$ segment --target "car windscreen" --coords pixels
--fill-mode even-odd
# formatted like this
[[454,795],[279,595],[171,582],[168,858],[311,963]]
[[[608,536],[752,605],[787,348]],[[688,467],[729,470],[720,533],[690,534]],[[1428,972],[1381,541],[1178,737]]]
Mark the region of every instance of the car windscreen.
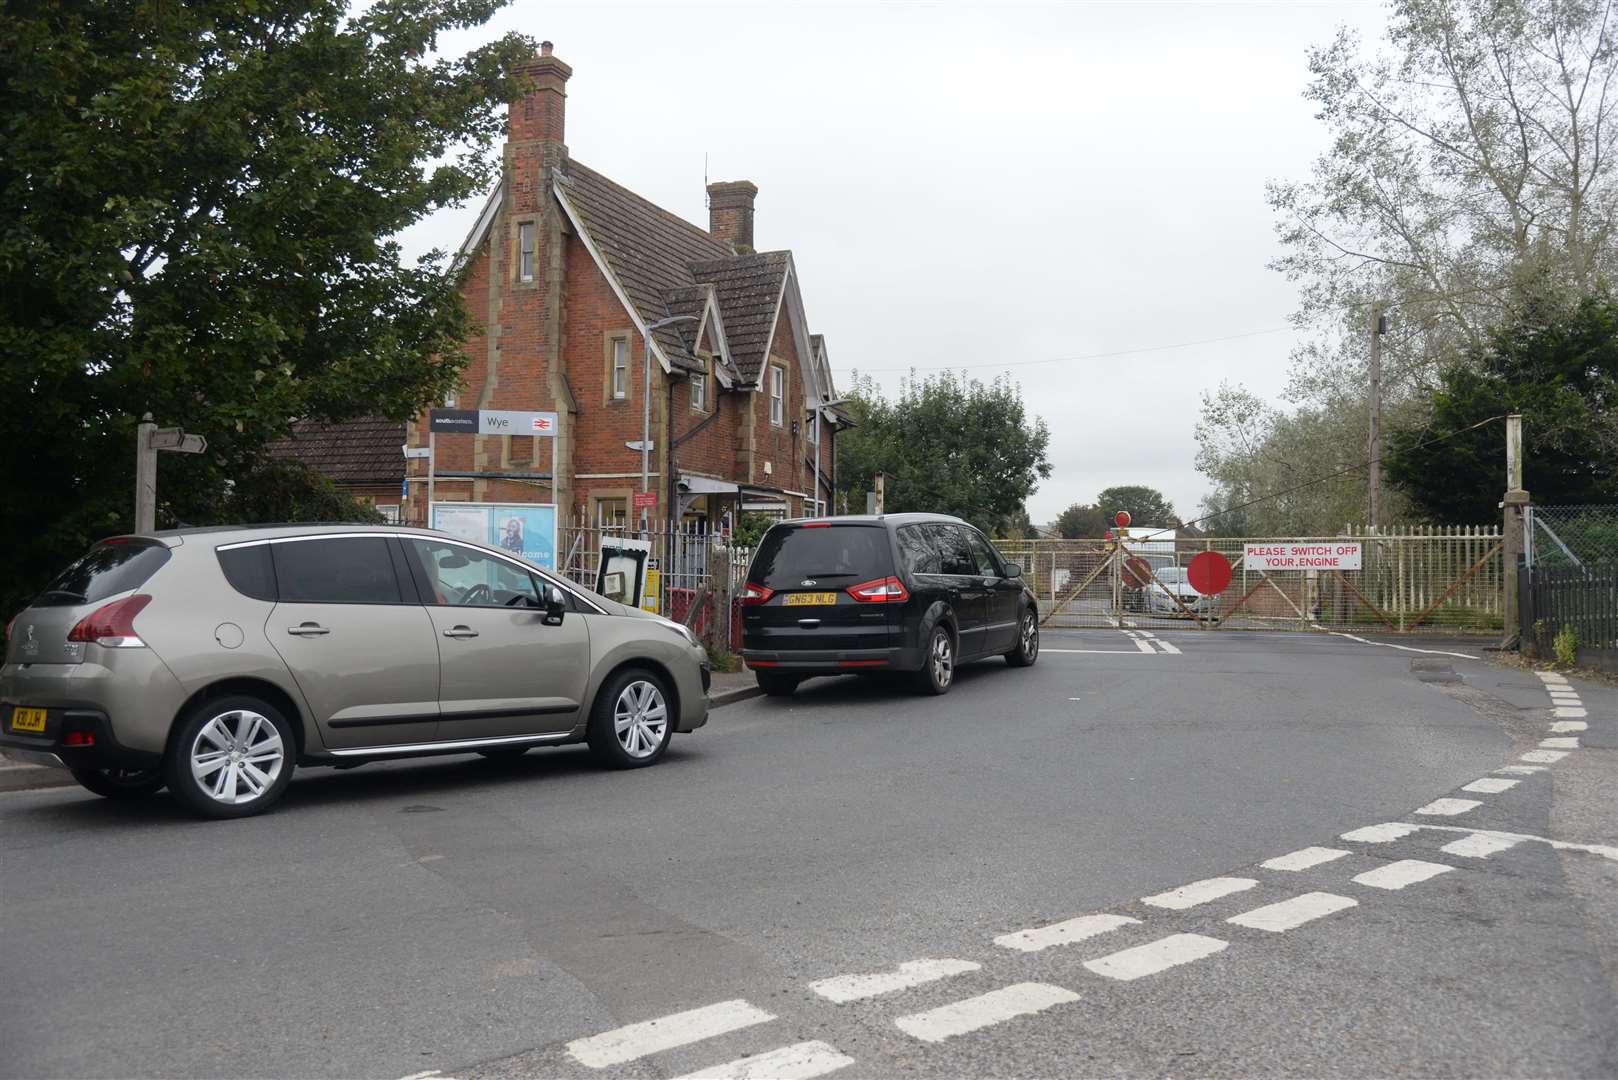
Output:
[[112,596],[139,588],[171,557],[168,548],[158,541],[120,538],[99,543],[55,578],[46,589],[32,601],[34,607],[68,606],[95,603]]
[[749,580],[774,590],[796,588],[806,581],[844,586],[888,576],[893,573],[891,549],[886,529],[879,526],[832,525],[811,527],[779,526],[766,533],[752,564]]

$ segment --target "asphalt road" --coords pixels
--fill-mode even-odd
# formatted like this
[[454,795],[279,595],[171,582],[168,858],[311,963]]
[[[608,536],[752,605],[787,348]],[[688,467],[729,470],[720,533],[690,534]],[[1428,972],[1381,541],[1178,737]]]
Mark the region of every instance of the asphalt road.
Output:
[[[850,679],[809,683],[790,701],[760,699],[726,707],[650,771],[603,773],[579,750],[542,751],[506,764],[459,758],[300,774],[277,813],[236,823],[195,823],[163,796],[135,807],[66,789],[0,795],[0,1066],[7,1076],[678,1076],[789,1048],[755,1073],[834,1076],[1223,1075],[1613,1076],[1618,1073],[1618,693],[1579,681],[1550,688],[1532,673],[1483,664],[1477,645],[1401,638],[1402,649],[1326,635],[1182,632],[1146,638],[1110,631],[1049,633],[1037,667],[970,666],[943,700]],[[1262,866],[1305,847],[1340,851]]]

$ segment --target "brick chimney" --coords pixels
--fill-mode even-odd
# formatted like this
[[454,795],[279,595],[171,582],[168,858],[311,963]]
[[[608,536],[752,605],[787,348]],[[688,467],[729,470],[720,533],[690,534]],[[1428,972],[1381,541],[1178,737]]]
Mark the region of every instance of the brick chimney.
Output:
[[554,56],[552,42],[543,41],[539,55],[519,65],[515,74],[530,83],[529,91],[510,105],[508,116],[508,140],[513,143],[536,142],[563,144],[565,133],[565,85],[573,71],[568,65]]
[[738,254],[753,252],[754,230],[754,202],[758,189],[752,182],[745,181],[711,182],[707,187],[710,212],[710,232],[716,239],[731,244]]

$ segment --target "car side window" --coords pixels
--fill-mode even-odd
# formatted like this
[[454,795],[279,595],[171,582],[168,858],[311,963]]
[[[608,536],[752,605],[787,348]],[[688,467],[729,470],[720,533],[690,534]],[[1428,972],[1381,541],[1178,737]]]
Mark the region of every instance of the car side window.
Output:
[[940,573],[955,576],[976,576],[978,572],[974,555],[964,531],[957,526],[946,524],[939,524],[926,527],[933,535],[941,553],[942,565]]
[[1000,561],[987,540],[974,530],[966,530],[968,541],[971,547],[978,574],[989,577],[1004,577]]
[[913,574],[937,575],[942,573],[942,553],[930,531],[922,526],[906,526],[898,529],[898,540],[901,556],[908,571]]
[[499,558],[453,543],[413,538],[406,541],[407,547],[423,569],[429,588],[427,603],[437,605],[487,607],[520,607],[537,608],[541,606],[539,590],[533,575]]
[[378,537],[348,537],[276,542],[270,545],[279,599],[282,603],[371,604],[400,604],[402,598],[386,538]]

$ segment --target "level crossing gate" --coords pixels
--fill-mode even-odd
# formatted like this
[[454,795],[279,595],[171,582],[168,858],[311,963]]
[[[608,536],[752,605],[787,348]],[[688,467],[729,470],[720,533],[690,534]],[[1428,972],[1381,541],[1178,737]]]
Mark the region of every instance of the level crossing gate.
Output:
[[[1347,533],[1326,537],[1197,538],[1066,540],[996,540],[1006,558],[1022,565],[1024,577],[1039,597],[1044,625],[1051,627],[1188,628],[1215,630],[1371,631],[1401,633],[1500,634],[1504,622],[1502,532],[1497,526],[1418,528]],[[1231,577],[1221,592],[1200,593],[1193,583],[1209,586],[1205,571],[1218,563],[1206,558],[1194,566],[1193,559],[1205,552],[1218,553],[1228,564]]]

